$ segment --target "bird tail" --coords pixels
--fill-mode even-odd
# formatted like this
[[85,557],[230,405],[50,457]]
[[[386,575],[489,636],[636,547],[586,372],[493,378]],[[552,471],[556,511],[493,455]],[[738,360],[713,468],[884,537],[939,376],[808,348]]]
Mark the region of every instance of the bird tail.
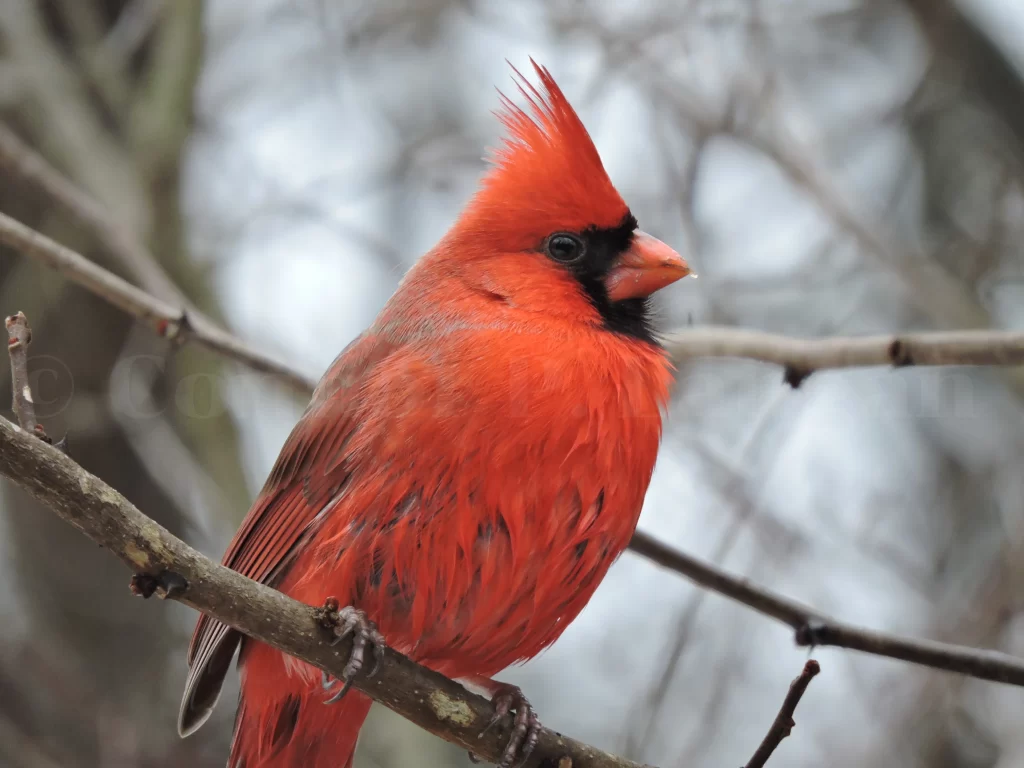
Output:
[[[336,690],[323,691],[319,671],[293,659],[287,659],[269,647],[253,643],[252,653],[243,656],[240,697],[228,768],[351,768],[360,729],[373,701],[357,691],[349,691],[343,699],[333,704],[324,703]],[[261,668],[271,659],[285,673],[269,684],[266,675],[246,674],[249,664],[258,664]]]

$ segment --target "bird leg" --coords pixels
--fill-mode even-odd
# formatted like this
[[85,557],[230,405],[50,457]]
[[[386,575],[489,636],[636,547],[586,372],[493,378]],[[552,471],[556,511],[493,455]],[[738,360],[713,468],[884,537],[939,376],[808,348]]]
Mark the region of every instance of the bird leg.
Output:
[[[506,715],[514,711],[513,728],[498,768],[513,768],[524,763],[536,747],[541,729],[541,725],[537,716],[528,700],[518,686],[488,679],[474,677],[469,681],[489,691],[495,710],[495,714],[481,733],[481,738]],[[479,762],[477,756],[470,752],[470,759],[474,762]]]
[[[376,624],[367,617],[366,613],[351,606],[347,606],[339,609],[337,598],[328,598],[323,609],[320,609],[320,619],[335,636],[330,645],[335,645],[351,635],[353,639],[351,652],[340,679],[343,683],[341,689],[325,701],[326,705],[335,703],[343,698],[351,687],[353,681],[363,668],[367,650],[370,649],[373,656],[373,663],[368,673],[371,678],[378,671],[385,647],[384,637],[378,630]],[[326,691],[334,687],[339,681],[322,671],[321,680],[322,688]]]

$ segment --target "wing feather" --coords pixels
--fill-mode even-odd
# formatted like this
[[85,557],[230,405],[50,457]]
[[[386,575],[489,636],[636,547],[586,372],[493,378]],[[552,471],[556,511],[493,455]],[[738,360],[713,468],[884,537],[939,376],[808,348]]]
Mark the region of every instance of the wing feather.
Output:
[[[222,560],[223,564],[254,580],[271,585],[276,584],[301,545],[306,531],[348,478],[343,452],[356,426],[354,416],[359,403],[359,390],[372,370],[398,348],[377,336],[364,335],[346,348],[321,380],[305,413],[290,434],[265,485],[232,540]],[[241,634],[207,615],[200,615],[188,651],[189,671],[179,715],[179,731],[183,737],[195,731],[207,720],[216,703],[227,672],[241,639]]]

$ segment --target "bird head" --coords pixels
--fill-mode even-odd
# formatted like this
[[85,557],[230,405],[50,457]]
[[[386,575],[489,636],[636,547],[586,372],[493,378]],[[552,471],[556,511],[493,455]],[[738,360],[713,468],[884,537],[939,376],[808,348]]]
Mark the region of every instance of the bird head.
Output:
[[507,132],[479,189],[443,242],[440,251],[461,263],[461,279],[519,308],[574,318],[646,340],[653,340],[648,321],[648,296],[690,273],[686,262],[667,245],[638,229],[638,222],[610,180],[586,128],[547,69],[532,61],[540,86],[533,85],[513,67],[519,91],[527,104],[525,111],[501,93],[502,109],[497,113]]

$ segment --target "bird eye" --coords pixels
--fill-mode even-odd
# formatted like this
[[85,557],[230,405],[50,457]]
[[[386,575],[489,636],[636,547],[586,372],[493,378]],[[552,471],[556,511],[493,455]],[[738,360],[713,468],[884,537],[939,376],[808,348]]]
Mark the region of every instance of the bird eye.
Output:
[[559,233],[550,236],[547,241],[546,249],[549,256],[559,262],[569,264],[579,261],[585,253],[585,246],[583,241],[576,236],[564,233]]

